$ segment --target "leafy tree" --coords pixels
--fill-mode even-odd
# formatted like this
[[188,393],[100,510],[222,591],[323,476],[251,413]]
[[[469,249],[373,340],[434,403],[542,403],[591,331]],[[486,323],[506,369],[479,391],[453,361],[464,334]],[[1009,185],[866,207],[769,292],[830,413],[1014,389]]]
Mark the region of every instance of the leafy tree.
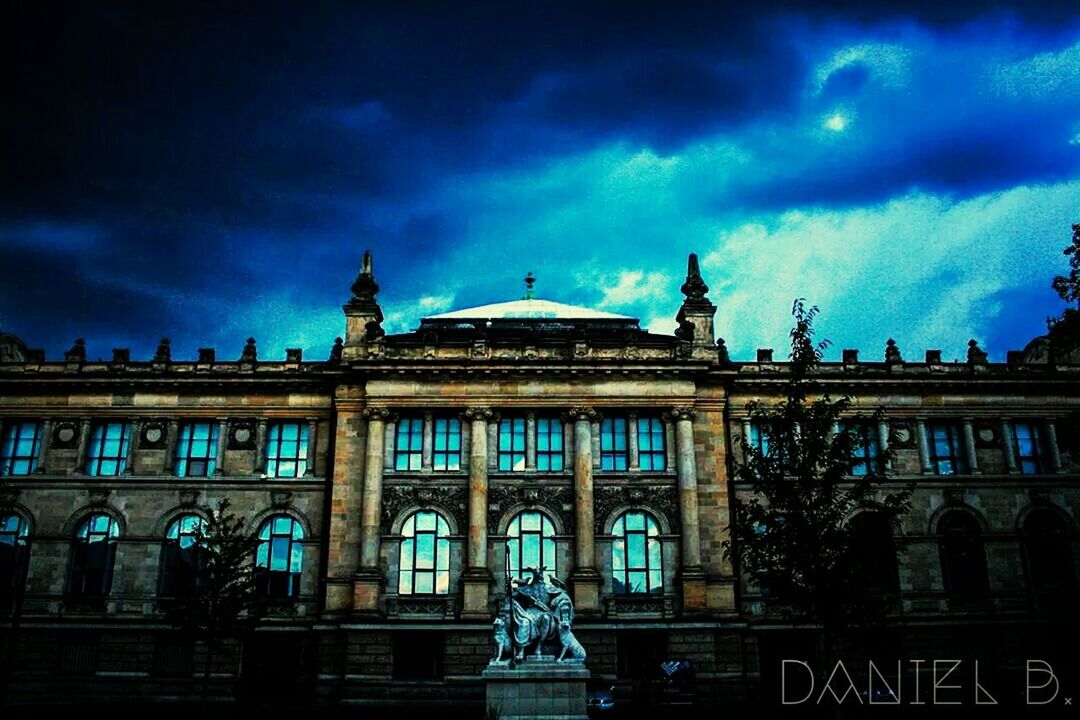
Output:
[[1074,224],[1071,244],[1064,249],[1063,254],[1069,257],[1070,271],[1067,276],[1057,275],[1052,282],[1052,286],[1059,296],[1071,306],[1065,309],[1060,317],[1048,319],[1049,336],[1051,353],[1056,357],[1063,357],[1080,347],[1080,293],[1080,224]]
[[[793,306],[794,327],[791,331],[791,362],[783,399],[777,403],[754,401],[746,405],[750,419],[762,431],[761,446],[741,437],[744,460],[735,465],[735,478],[752,490],[748,498],[733,497],[733,521],[723,550],[776,605],[771,606],[795,622],[814,624],[822,628],[822,652],[836,652],[851,630],[880,623],[896,601],[887,574],[895,568],[902,541],[897,537],[902,516],[910,507],[911,486],[899,492],[886,492],[884,471],[891,457],[887,450],[880,452],[878,463],[860,461],[855,455],[859,442],[858,420],[876,432],[881,409],[869,416],[853,414],[851,397],[832,398],[816,385],[815,375],[829,341],[815,342],[813,325],[818,310],[797,299]],[[881,544],[867,545],[857,514],[869,510],[888,533]]]
[[259,623],[265,611],[264,602],[257,588],[253,558],[259,543],[259,539],[245,531],[244,522],[229,510],[230,502],[223,498],[209,513],[208,521],[196,528],[194,575],[183,590],[162,602],[162,608],[169,621],[191,638],[202,641],[206,644],[201,701],[206,702],[214,654],[226,640],[233,639],[240,641]]

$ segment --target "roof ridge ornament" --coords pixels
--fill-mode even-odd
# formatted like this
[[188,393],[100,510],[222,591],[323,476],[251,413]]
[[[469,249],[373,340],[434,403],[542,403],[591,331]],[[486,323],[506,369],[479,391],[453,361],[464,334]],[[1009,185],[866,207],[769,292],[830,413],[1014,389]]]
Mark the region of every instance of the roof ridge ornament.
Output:
[[524,279],[526,290],[523,300],[530,300],[534,299],[534,287],[536,280],[533,272],[529,271]]
[[698,258],[696,253],[690,253],[688,259],[687,277],[680,290],[689,302],[708,302],[706,295],[709,289],[707,285],[704,281],[700,273]]

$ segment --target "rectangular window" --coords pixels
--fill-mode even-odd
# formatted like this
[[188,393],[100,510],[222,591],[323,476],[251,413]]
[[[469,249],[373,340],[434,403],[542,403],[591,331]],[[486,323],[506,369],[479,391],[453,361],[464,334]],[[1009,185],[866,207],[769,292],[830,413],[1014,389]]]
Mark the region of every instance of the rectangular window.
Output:
[[33,473],[37,466],[37,460],[41,445],[43,430],[42,423],[34,421],[15,421],[5,424],[0,451],[0,476],[21,475],[27,475]]
[[434,418],[434,430],[433,469],[437,471],[456,471],[461,469],[461,428],[460,421],[455,418]]
[[396,471],[412,471],[421,469],[422,461],[423,429],[423,418],[403,418],[398,421],[395,442],[395,461],[394,466]]
[[964,454],[961,429],[958,423],[952,422],[934,422],[926,424],[929,438],[929,453],[932,467],[936,475],[948,475],[967,474],[968,470],[966,458]]
[[208,477],[214,474],[216,467],[216,459],[218,443],[218,424],[213,422],[187,423],[181,427],[177,446],[176,465],[176,476],[181,477]]
[[131,424],[124,422],[103,422],[93,424],[87,455],[86,474],[93,476],[119,476],[126,470],[126,460],[131,437]]
[[503,472],[520,472],[525,470],[526,428],[526,422],[524,418],[508,418],[500,420],[498,440],[498,469]]
[[626,471],[628,466],[627,421],[625,417],[614,417],[601,420],[601,448],[601,470],[614,471]]
[[279,422],[271,425],[268,434],[266,457],[266,474],[271,477],[294,478],[303,476],[307,470],[308,436],[309,430],[307,422]]
[[639,469],[643,471],[661,471],[666,470],[665,431],[663,423],[659,418],[651,417],[640,417],[637,421]]
[[536,456],[537,470],[541,472],[560,472],[564,470],[564,438],[562,421],[557,418],[536,418]]
[[1038,474],[1043,472],[1043,452],[1044,444],[1038,423],[1027,421],[1018,421],[1011,423],[1013,442],[1013,448],[1017,467],[1022,474]]
[[880,460],[880,447],[878,431],[875,424],[867,422],[849,422],[843,424],[845,430],[852,434],[852,475],[861,476],[880,473],[881,469]]

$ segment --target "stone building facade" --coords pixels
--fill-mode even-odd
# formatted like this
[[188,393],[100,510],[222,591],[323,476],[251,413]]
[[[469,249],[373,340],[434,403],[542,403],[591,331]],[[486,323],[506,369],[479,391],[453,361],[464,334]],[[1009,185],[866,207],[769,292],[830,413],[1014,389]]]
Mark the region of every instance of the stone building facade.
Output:
[[[284,361],[260,359],[253,339],[234,362],[203,348],[195,361],[173,359],[167,340],[147,362],[116,349],[110,362],[89,360],[81,340],[61,359],[48,359],[11,335],[0,336],[0,493],[0,569],[4,586],[4,660],[13,701],[192,697],[206,649],[168,627],[157,601],[173,585],[191,527],[224,497],[262,541],[255,561],[273,612],[242,649],[230,646],[215,656],[212,693],[273,691],[274,697],[362,703],[480,701],[480,674],[491,652],[490,629],[507,573],[538,564],[568,583],[577,607],[579,632],[594,677],[630,684],[664,659],[692,660],[700,699],[734,702],[767,691],[779,656],[800,636],[769,613],[767,598],[741,579],[722,551],[733,493],[748,492],[732,479],[742,437],[753,437],[745,404],[780,397],[788,367],[763,349],[754,361],[732,361],[713,329],[714,308],[692,255],[673,336],[644,332],[634,318],[530,298],[424,318],[414,332],[386,335],[369,254],[344,307],[346,332],[327,360],[311,361],[290,348]],[[915,485],[912,511],[903,522],[908,545],[894,574],[902,609],[885,632],[907,656],[933,657],[935,647],[987,649],[986,658],[1021,658],[1046,635],[1075,634],[1076,566],[1078,365],[1048,363],[1039,342],[995,365],[973,343],[966,362],[945,362],[932,350],[919,362],[905,361],[890,340],[884,362],[862,362],[853,350],[821,368],[819,383],[835,396],[851,394],[857,411],[884,410],[884,420],[864,435],[868,459],[891,448],[890,482]]]

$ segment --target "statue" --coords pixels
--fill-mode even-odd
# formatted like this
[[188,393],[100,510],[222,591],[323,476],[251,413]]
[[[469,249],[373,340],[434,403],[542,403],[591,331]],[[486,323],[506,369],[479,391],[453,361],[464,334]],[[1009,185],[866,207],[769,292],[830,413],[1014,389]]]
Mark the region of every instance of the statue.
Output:
[[556,578],[545,579],[544,571],[526,567],[524,578],[512,579],[507,571],[506,594],[503,616],[494,620],[494,638],[496,649],[491,663],[523,662],[530,656],[535,658],[549,653],[543,653],[545,644],[553,651],[556,646],[561,650],[557,658],[561,662],[582,662],[587,654],[571,630],[574,617],[573,604],[564,584]]

